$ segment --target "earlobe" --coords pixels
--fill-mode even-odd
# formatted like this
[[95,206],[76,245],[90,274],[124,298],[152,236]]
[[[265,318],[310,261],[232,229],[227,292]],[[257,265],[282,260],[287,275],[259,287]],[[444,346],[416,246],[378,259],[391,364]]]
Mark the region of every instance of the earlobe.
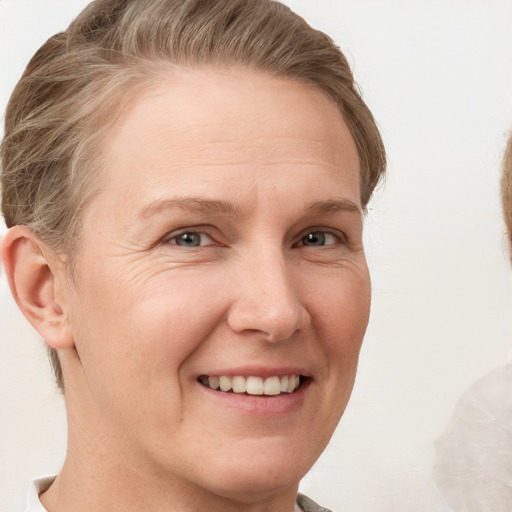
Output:
[[44,244],[34,232],[25,226],[14,226],[9,230],[4,238],[2,246],[2,258],[12,294],[20,309],[32,325],[49,345],[55,349],[73,347],[73,340],[63,302],[62,291],[62,281],[65,277],[65,272],[62,264],[51,258],[49,251],[45,249]]

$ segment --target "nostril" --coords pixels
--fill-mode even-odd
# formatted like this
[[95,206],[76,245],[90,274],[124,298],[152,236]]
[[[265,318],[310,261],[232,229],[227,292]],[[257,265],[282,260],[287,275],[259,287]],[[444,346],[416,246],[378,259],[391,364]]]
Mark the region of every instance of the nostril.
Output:
[[306,329],[310,324],[310,317],[305,308],[301,305],[295,305],[293,309],[265,309],[260,305],[245,309],[239,304],[229,312],[227,321],[230,328],[235,332],[254,336],[272,343],[277,343],[288,340],[292,337],[299,331]]

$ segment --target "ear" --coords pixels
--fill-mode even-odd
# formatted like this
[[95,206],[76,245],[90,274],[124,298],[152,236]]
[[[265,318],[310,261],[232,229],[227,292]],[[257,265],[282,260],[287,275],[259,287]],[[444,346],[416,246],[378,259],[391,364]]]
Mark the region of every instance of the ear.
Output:
[[64,299],[66,272],[62,263],[51,257],[51,253],[37,235],[27,227],[21,225],[12,227],[7,233],[3,240],[2,249],[2,259],[12,294],[18,306],[28,320],[43,338],[47,344],[56,349],[72,347],[74,343],[66,314]]

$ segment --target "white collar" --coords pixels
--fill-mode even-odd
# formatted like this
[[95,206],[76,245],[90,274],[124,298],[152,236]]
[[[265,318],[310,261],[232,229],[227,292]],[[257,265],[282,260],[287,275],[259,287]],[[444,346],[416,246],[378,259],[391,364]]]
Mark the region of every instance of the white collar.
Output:
[[41,503],[39,497],[40,494],[48,489],[55,479],[55,476],[49,476],[41,478],[32,481],[29,485],[28,491],[27,504],[25,512],[47,512]]

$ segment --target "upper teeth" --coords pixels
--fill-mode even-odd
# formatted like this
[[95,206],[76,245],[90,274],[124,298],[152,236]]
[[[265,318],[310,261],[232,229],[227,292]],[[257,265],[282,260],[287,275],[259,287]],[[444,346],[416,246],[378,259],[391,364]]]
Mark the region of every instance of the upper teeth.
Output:
[[278,395],[281,393],[290,393],[294,391],[299,387],[300,381],[300,376],[294,374],[281,377],[276,376],[272,376],[265,379],[257,376],[250,376],[246,377],[240,376],[202,376],[200,379],[201,383],[208,386],[212,389],[219,389],[225,392],[232,391],[235,393],[246,393],[252,395]]

